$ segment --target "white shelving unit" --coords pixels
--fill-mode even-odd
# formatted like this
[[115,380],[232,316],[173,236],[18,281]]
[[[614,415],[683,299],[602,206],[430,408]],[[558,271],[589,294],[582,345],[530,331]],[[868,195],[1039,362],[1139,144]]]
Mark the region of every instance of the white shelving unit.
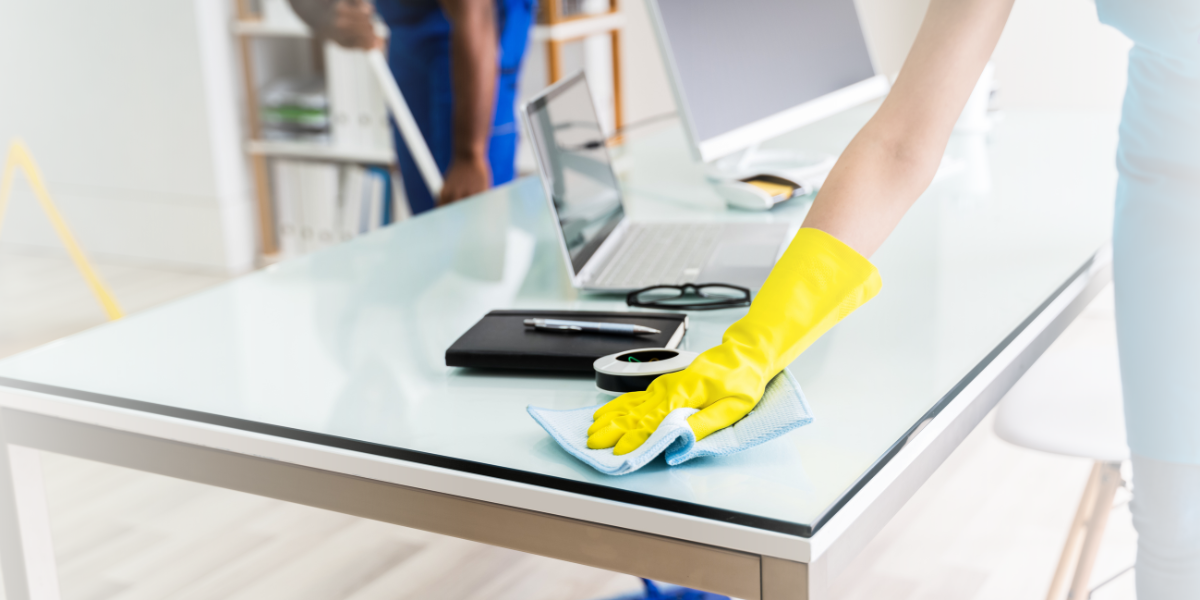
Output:
[[304,38],[311,38],[311,33],[306,27],[288,24],[283,25],[253,20],[244,20],[240,19],[234,23],[233,30],[236,35],[243,36],[285,37]]
[[[545,0],[539,3],[538,22],[532,33],[533,42],[545,44],[546,51],[548,83],[553,84],[564,76],[563,51],[566,44],[574,42],[586,42],[604,36],[609,38],[607,52],[611,76],[612,128],[618,132],[624,124],[621,83],[620,52],[621,34],[627,23],[625,14],[620,11],[619,0],[607,0],[606,10],[599,12],[589,12],[577,14],[564,14],[564,0]],[[593,80],[593,85],[600,82]],[[590,65],[587,70],[592,71]]]
[[[263,20],[251,7],[252,0],[232,0],[237,8],[237,17],[230,25],[239,42],[244,70],[249,134],[243,149],[249,155],[259,211],[261,246],[265,261],[270,261],[279,249],[272,189],[270,161],[284,159],[376,166],[391,166],[396,162],[393,148],[356,148],[333,136],[330,143],[264,139],[259,121],[258,89],[270,78],[261,76],[270,68],[271,47],[287,48],[289,52],[275,52],[275,61],[306,53],[314,64],[307,69],[318,72],[329,67],[323,64],[328,54],[314,44],[312,34],[304,24],[290,17],[275,22]],[[564,75],[564,48],[569,44],[584,43],[585,66],[591,73],[594,62],[605,63],[599,73],[605,74],[594,81],[594,91],[608,89],[597,101],[613,103],[609,125],[618,130],[623,123],[621,100],[620,35],[626,26],[626,17],[619,9],[617,0],[604,1],[605,11],[585,14],[563,15],[560,9],[561,0],[548,0],[543,3],[531,36],[531,43],[544,45],[548,84],[556,81]],[[331,96],[342,87],[327,77]],[[379,34],[385,38],[388,34],[386,27],[379,24]],[[602,48],[590,48],[590,42],[606,42]],[[350,144],[358,145],[357,138],[351,138]]]
[[534,27],[532,38],[536,42],[564,42],[576,40],[595,35],[606,34],[623,29],[627,23],[624,13],[614,12],[593,16],[586,16],[552,24],[539,24]]
[[[348,162],[356,162],[385,165],[395,162],[394,152],[371,149],[346,148],[326,143],[252,139],[247,143],[246,150],[253,155]],[[312,39],[311,31],[302,25],[269,23],[261,21],[239,19],[233,23],[233,30],[236,35],[249,39],[258,38],[279,38]],[[381,25],[377,30],[377,34],[386,37],[389,31]]]
[[[352,165],[392,167],[396,159],[390,143],[383,145],[367,140],[359,147],[360,139],[352,136],[348,143],[331,134],[331,142],[317,142],[265,139],[261,122],[259,90],[281,71],[286,75],[325,73],[326,85],[336,85],[328,72],[328,51],[317,45],[309,28],[294,18],[272,21],[263,19],[251,5],[251,0],[233,0],[237,9],[236,18],[230,26],[238,39],[244,74],[245,99],[249,125],[244,147],[251,163],[259,215],[262,262],[274,262],[280,250],[278,194],[283,193],[283,189],[274,189],[272,161],[286,159]],[[380,25],[378,34],[388,36],[387,28]],[[329,89],[331,100],[338,90]]]
[[247,142],[246,149],[249,154],[258,156],[369,164],[374,165],[391,165],[395,159],[393,152],[368,149],[343,148],[323,143],[267,140],[251,140]]

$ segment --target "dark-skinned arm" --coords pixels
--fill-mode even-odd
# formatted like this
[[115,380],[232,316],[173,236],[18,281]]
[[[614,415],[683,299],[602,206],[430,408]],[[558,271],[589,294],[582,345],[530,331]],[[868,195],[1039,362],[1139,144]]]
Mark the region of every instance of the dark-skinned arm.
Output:
[[451,25],[450,43],[452,84],[454,91],[452,161],[446,173],[444,186],[438,204],[447,204],[488,189],[491,184],[491,174],[487,154],[495,107],[496,84],[498,72],[499,46],[494,0],[439,0]]

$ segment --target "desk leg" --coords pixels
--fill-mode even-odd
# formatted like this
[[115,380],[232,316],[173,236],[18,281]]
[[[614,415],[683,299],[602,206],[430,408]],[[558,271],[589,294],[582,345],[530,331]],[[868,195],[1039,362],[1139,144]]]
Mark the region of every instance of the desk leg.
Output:
[[823,575],[823,560],[811,565],[767,556],[761,556],[761,600],[824,600],[828,599],[827,584]]
[[6,600],[57,600],[60,596],[39,450],[12,445],[0,440],[0,561],[5,588]]

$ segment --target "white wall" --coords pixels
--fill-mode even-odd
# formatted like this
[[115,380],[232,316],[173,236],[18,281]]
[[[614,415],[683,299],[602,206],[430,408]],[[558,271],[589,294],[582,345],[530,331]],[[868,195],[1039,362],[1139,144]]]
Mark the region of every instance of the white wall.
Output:
[[[15,137],[23,138],[40,165],[53,198],[86,252],[97,257],[235,273],[251,267],[254,259],[253,214],[242,148],[228,0],[62,0],[55,2],[0,1],[0,9],[0,145]],[[58,250],[61,246],[20,175],[0,238],[0,242]]]
[[1098,22],[1095,4],[1090,0],[1018,0],[994,56],[998,86],[996,102],[1001,108],[1065,108],[1116,111],[1120,108],[1126,80],[1127,54],[1132,43],[1116,30]]
[[860,16],[872,55],[878,69],[892,78],[898,73],[911,46],[914,41],[928,5],[928,0],[856,0]]
[[631,123],[675,110],[675,104],[644,0],[622,0],[621,6],[627,17],[628,23],[623,35],[621,53],[622,57],[623,97],[626,123]]
[[[1003,108],[1068,108],[1114,110],[1120,106],[1129,41],[1114,30],[1098,23],[1094,3],[1089,0],[1018,0],[995,54],[998,105]],[[629,20],[623,51],[625,104],[629,122],[674,110],[674,104],[645,7],[645,0],[623,0],[622,6]],[[856,0],[874,59],[881,71],[893,76],[898,72],[916,35],[928,4],[928,0]]]

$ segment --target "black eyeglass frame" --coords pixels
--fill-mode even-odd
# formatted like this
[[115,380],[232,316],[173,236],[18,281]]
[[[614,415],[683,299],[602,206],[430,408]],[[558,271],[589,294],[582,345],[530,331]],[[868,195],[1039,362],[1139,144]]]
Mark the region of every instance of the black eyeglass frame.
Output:
[[[747,288],[731,284],[715,283],[706,283],[702,284],[660,285],[651,286],[630,292],[626,298],[627,305],[633,307],[651,308],[669,310],[710,310],[748,306],[751,302],[751,291]],[[739,299],[732,299],[727,301],[701,304],[669,304],[653,302],[645,303],[638,301],[638,295],[652,290],[663,289],[671,289],[680,290],[681,296],[690,293],[703,297],[702,289],[707,287],[717,287],[736,290],[743,293],[743,297]]]

